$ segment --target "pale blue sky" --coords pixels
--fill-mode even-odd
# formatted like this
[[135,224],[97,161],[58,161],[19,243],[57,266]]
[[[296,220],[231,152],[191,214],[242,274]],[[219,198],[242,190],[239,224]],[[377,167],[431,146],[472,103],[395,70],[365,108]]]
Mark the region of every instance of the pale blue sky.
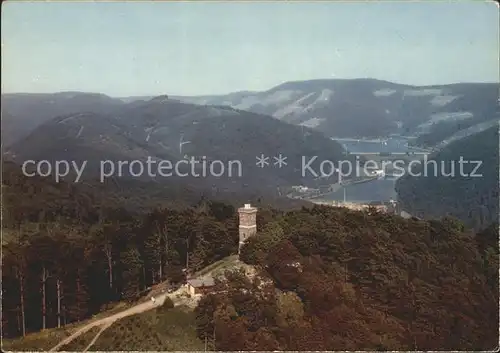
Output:
[[328,2],[261,3],[255,2],[207,2],[49,3],[13,2],[2,3],[2,92],[51,92],[73,90],[105,93],[112,96],[171,94],[185,95],[218,94],[242,90],[265,90],[286,81],[322,78],[358,78],[367,77],[418,85],[464,82],[497,82],[499,77],[499,10],[494,2],[471,1],[467,2],[368,2],[350,3]]

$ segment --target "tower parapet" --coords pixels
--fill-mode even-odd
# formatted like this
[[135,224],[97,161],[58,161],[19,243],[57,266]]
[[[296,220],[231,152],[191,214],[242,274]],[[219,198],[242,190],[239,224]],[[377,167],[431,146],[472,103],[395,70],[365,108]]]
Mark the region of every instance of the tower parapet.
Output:
[[243,245],[248,238],[256,234],[257,230],[256,219],[256,215],[258,210],[256,207],[252,207],[251,204],[245,204],[244,207],[238,208],[239,220],[239,247],[238,252],[240,252]]

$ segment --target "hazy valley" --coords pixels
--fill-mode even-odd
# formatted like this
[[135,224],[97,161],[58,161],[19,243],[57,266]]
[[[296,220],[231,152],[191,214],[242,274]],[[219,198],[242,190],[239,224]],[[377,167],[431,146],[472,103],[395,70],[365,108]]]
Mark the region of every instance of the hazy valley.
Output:
[[[197,97],[171,96],[172,99],[204,106],[224,106],[270,116],[289,123],[315,129],[330,137],[383,137],[393,133],[418,136],[417,144],[428,146],[436,145],[460,131],[498,118],[498,83],[469,83],[435,86],[412,86],[371,79],[358,79],[348,80],[327,79],[319,80],[288,82],[262,92],[238,92],[220,96],[203,96]],[[54,117],[79,112],[110,113],[129,105],[139,104],[151,100],[154,96],[145,96],[121,98],[111,98],[101,94],[86,94],[75,92],[57,94],[19,95],[2,95],[2,102],[4,106],[3,134],[6,138],[4,145],[12,144],[42,123]]]

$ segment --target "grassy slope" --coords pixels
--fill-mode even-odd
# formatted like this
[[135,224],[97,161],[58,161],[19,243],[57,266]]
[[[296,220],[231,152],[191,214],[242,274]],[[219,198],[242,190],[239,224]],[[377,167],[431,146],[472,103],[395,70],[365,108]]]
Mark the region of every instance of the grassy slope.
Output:
[[213,263],[202,269],[196,273],[195,273],[194,277],[197,277],[209,275],[216,276],[222,273],[226,270],[232,268],[237,263],[238,257],[237,255],[232,255],[220,260]]
[[[147,350],[156,351],[201,351],[205,350],[204,343],[197,338],[194,314],[190,308],[179,306],[172,309],[159,308],[119,320],[102,333],[91,349],[92,351],[128,350],[143,351]],[[196,277],[209,275],[216,276],[223,274],[225,270],[232,269],[241,265],[236,254],[225,258],[210,265],[196,273]],[[210,349],[211,342],[207,342],[207,348]]]
[[101,328],[99,327],[93,327],[88,331],[79,336],[69,343],[63,346],[60,350],[61,351],[76,352],[83,352],[84,350],[92,340],[95,336],[99,332]]
[[[204,343],[197,338],[194,314],[190,311],[181,307],[170,309],[160,308],[125,318],[116,322],[102,333],[90,350],[94,351],[135,350],[140,351],[144,350],[169,351],[175,350],[180,351],[186,350],[193,351],[199,351],[204,350]],[[47,351],[78,328],[75,324],[62,329],[50,329],[28,335],[24,339],[4,340],[2,346],[2,351]],[[61,351],[83,351],[102,327],[94,327],[68,344],[62,347]]]
[[[53,328],[28,334],[25,338],[2,339],[2,351],[46,351],[50,349],[65,338],[69,336],[83,326],[95,320],[101,319],[127,309],[131,305],[124,302],[120,302],[115,304],[111,304],[102,312],[87,320],[79,322],[72,323],[60,328]],[[89,332],[94,332],[94,328],[89,331],[81,336],[81,337],[89,335]],[[90,342],[91,338],[87,341]]]
[[47,351],[59,342],[72,334],[76,327],[72,325],[69,325],[63,328],[55,328],[29,334],[25,338],[7,339],[2,339],[2,351]]
[[204,350],[204,344],[197,338],[194,313],[179,307],[171,309],[160,308],[136,315],[125,318],[115,323],[102,333],[94,345],[90,350],[105,351],[109,351],[113,350],[124,351],[130,350],[137,351],[143,351],[147,350],[158,351],[200,351]]

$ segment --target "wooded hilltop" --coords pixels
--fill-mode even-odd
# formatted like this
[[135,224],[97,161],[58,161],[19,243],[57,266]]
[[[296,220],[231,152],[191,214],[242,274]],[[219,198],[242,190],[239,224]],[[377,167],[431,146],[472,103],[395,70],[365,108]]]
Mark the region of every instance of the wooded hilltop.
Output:
[[[365,212],[322,206],[289,211],[260,207],[257,220],[259,232],[243,247],[241,259],[258,270],[259,275],[252,280],[240,273],[227,273],[228,281],[217,283],[219,291],[204,297],[195,310],[198,339],[212,342],[212,348],[218,350],[414,350],[493,349],[498,342],[498,224],[475,234],[454,218],[437,221],[409,220],[371,210]],[[120,199],[103,206],[99,197],[77,187],[62,183],[55,185],[42,178],[25,178],[13,171],[3,179],[3,253],[2,290],[3,300],[2,333],[7,338],[86,319],[117,300],[133,300],[154,283],[167,280],[173,283],[184,281],[184,268],[194,271],[237,252],[238,221],[234,206],[203,199],[189,207],[180,209],[160,208],[134,213],[120,207]],[[103,347],[111,351],[117,347]]]

